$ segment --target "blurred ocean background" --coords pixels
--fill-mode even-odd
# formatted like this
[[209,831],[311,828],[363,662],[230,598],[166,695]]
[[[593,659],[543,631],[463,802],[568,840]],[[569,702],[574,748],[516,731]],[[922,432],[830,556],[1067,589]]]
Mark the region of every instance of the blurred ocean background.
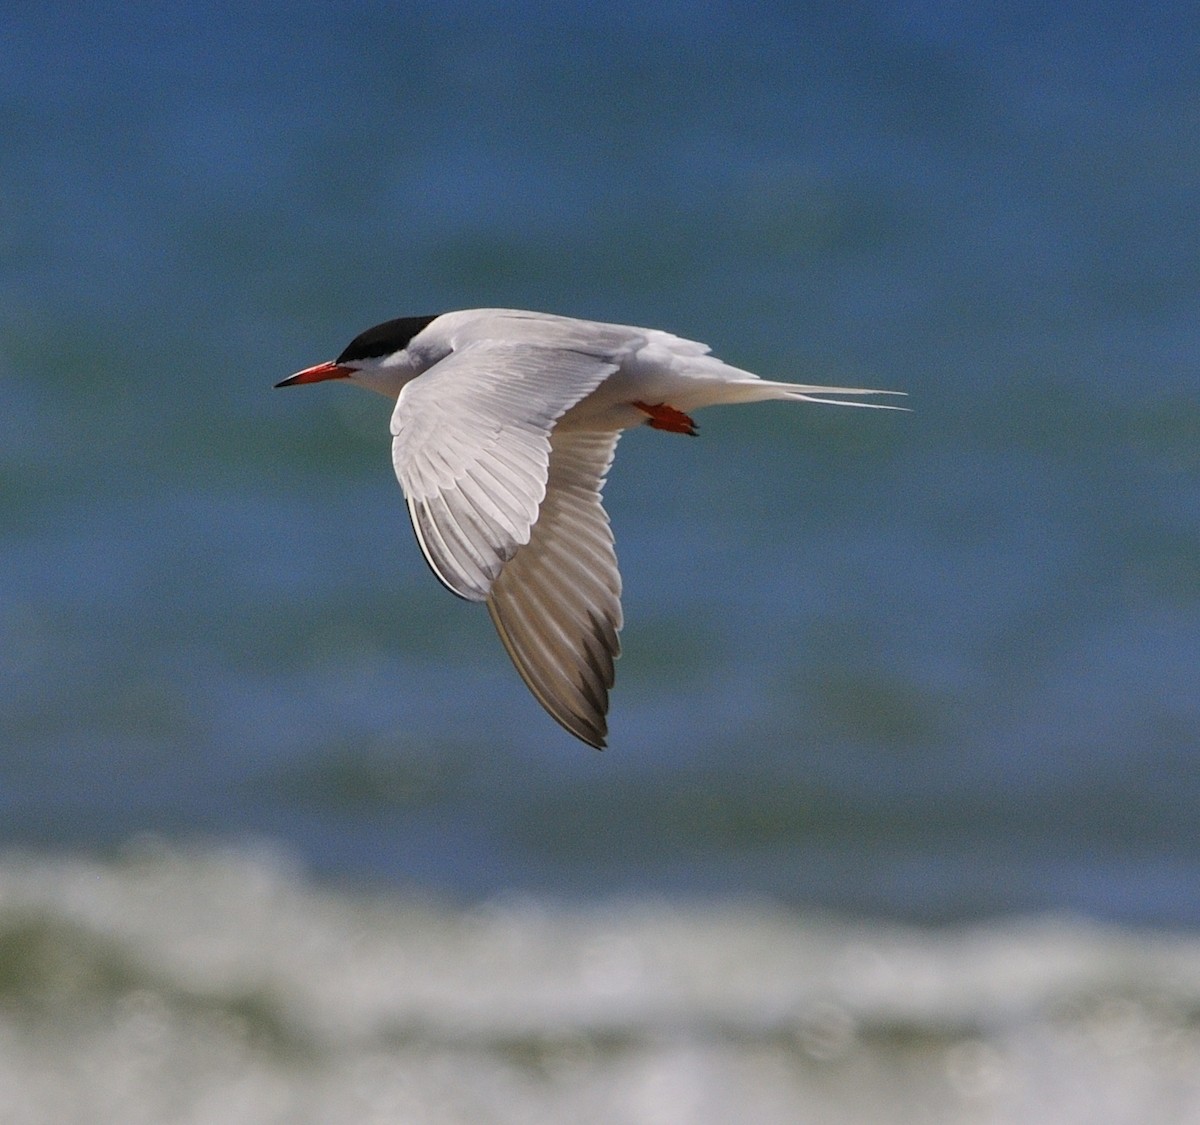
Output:
[[[1104,4],[308,4],[8,5],[0,15],[0,1122],[1200,1122],[1200,19],[1186,5]],[[645,430],[625,435],[606,493],[624,576],[627,623],[605,754],[577,744],[542,713],[507,661],[486,614],[445,594],[421,561],[390,466],[386,402],[338,385],[275,393],[270,385],[388,317],[483,305],[525,307],[670,329],[765,377],[907,390],[911,415],[775,404],[704,412],[695,441]]]

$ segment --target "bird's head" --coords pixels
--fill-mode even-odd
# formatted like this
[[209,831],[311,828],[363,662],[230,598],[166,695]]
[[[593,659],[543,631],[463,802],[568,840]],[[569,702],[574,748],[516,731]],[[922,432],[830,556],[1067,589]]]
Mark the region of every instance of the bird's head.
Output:
[[397,397],[401,388],[418,373],[422,365],[409,352],[409,345],[437,316],[420,316],[394,319],[372,327],[355,338],[335,360],[323,362],[304,369],[277,383],[275,387],[285,387],[335,379],[346,379],[392,398]]

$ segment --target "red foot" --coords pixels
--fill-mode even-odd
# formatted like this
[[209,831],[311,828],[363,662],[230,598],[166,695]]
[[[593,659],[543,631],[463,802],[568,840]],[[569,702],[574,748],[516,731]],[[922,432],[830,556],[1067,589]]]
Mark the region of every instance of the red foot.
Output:
[[696,425],[688,415],[668,405],[661,403],[652,405],[641,401],[636,401],[631,404],[646,413],[649,417],[648,425],[652,428],[674,433],[679,433],[696,436],[698,432]]

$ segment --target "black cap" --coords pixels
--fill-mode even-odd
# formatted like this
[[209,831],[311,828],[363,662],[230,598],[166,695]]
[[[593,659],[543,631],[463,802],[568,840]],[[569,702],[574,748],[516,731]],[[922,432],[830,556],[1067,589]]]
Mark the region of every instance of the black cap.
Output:
[[381,357],[392,354],[405,348],[414,337],[436,319],[438,315],[398,318],[381,323],[361,333],[344,349],[335,362],[346,363]]

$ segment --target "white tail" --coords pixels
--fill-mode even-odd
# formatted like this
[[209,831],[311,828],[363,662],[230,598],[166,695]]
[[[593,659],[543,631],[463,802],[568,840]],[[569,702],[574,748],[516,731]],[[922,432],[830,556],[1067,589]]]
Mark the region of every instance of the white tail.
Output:
[[805,401],[821,404],[904,411],[910,408],[887,403],[854,401],[824,396],[870,396],[881,395],[904,396],[906,392],[857,388],[796,384],[770,381],[751,376],[747,378],[722,384],[712,388],[717,393],[711,401],[730,404],[777,400]]
[[781,383],[767,383],[779,392],[775,397],[833,405],[892,410],[908,411],[910,408],[889,403],[867,402],[821,397],[827,395],[882,395],[905,396],[907,392],[899,391],[815,386]]

